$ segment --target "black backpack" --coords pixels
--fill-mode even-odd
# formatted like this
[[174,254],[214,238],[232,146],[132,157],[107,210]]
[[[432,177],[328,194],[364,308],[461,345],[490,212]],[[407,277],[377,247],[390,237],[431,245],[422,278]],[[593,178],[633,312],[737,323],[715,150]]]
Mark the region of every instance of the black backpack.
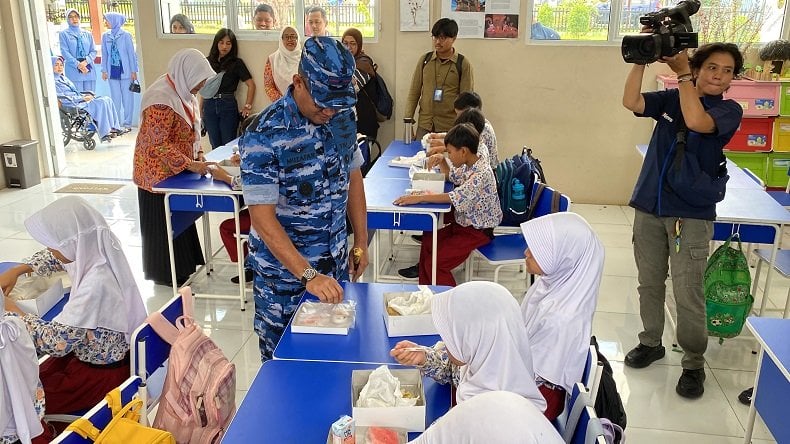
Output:
[[596,348],[598,363],[603,366],[602,374],[594,407],[596,413],[599,418],[605,418],[618,425],[625,431],[627,420],[627,416],[620,396],[617,390],[616,382],[614,381],[612,369],[606,357],[600,352],[596,337],[592,335],[591,344]]
[[376,112],[378,121],[382,122],[391,118],[393,111],[393,99],[389,92],[386,84],[383,78],[377,71],[378,66],[374,63],[373,67],[376,74],[373,80],[375,81],[377,93],[375,99],[376,100],[372,100]]

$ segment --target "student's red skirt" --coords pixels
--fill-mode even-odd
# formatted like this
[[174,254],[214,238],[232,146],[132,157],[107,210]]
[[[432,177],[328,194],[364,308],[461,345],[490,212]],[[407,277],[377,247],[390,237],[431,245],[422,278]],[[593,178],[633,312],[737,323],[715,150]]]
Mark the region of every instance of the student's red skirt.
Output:
[[97,365],[85,363],[76,358],[72,353],[63,357],[50,357],[39,367],[39,375],[44,389],[47,414],[70,414],[91,408],[104,399],[107,393],[119,386],[130,377],[130,362],[128,354],[123,360],[116,363],[105,365]]
[[558,386],[549,387],[545,384],[542,384],[537,387],[547,402],[547,407],[543,415],[550,421],[552,421],[562,413],[565,407],[566,396],[566,392],[562,387]]

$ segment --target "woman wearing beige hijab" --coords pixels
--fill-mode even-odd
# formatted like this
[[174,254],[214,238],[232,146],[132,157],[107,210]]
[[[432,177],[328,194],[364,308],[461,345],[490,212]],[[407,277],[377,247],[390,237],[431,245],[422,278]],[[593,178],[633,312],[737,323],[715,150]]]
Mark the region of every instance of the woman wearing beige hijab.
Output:
[[264,73],[264,88],[267,95],[272,102],[276,101],[284,95],[291,84],[293,77],[298,71],[299,62],[301,57],[301,43],[299,34],[295,28],[288,26],[283,29],[281,34],[279,43],[278,50],[270,54],[266,63]]

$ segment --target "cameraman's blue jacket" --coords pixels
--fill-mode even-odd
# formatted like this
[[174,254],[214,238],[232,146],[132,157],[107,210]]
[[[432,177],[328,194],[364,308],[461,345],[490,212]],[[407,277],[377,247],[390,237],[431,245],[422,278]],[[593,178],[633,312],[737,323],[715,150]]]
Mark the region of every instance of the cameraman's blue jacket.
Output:
[[[645,108],[642,114],[634,113],[640,117],[651,117],[657,122],[652,135],[639,177],[629,204],[633,208],[662,217],[679,217],[709,220],[714,220],[716,216],[715,203],[702,207],[690,205],[679,196],[663,186],[665,168],[671,168],[674,158],[678,124],[681,114],[679,91],[675,89],[643,93]],[[702,170],[712,177],[717,177],[725,160],[722,149],[730,140],[740,125],[743,111],[740,105],[732,99],[724,99],[720,96],[704,96],[700,98],[706,111],[714,120],[716,128],[715,132],[710,134],[701,134],[690,130],[687,139],[686,152],[696,154]]]

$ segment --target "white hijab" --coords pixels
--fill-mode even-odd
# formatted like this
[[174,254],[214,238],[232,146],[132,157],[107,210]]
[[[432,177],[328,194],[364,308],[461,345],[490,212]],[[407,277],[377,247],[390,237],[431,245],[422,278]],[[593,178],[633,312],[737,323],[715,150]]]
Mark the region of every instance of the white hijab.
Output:
[[216,75],[205,56],[198,49],[188,48],[179,51],[171,58],[168,65],[167,74],[160,77],[144,92],[141,102],[141,111],[152,105],[164,105],[169,107],[180,116],[193,128],[195,133],[194,154],[200,149],[200,112],[197,98],[191,93],[192,89],[202,82]]
[[546,402],[536,386],[530,349],[526,333],[518,311],[518,304],[508,290],[496,283],[479,281],[473,281],[462,284],[448,291],[436,295],[432,302],[432,317],[438,332],[451,355],[466,364],[459,369],[461,374],[456,396],[459,403],[488,391],[504,390],[516,393],[532,401],[541,412],[545,410]]
[[544,272],[527,291],[521,305],[524,321],[535,361],[535,373],[547,381],[562,386],[569,394],[574,383],[580,381],[590,343],[593,316],[595,311],[604,262],[604,247],[588,223],[577,213],[563,212],[540,217],[520,224],[528,247],[540,267]]
[[[270,63],[275,84],[282,95],[286,93],[293,80],[293,75],[298,74],[298,68],[301,57],[302,50],[300,33],[294,27],[286,26],[279,37],[278,50],[270,54],[268,59]],[[287,29],[294,31],[297,36],[297,42],[294,50],[290,51],[286,48],[282,37]]]
[[147,315],[145,307],[132,273],[117,237],[113,234],[102,215],[81,198],[76,196],[66,196],[30,216],[25,222],[25,226],[32,237],[46,247],[57,250],[73,262],[63,265],[72,282],[69,300],[61,312],[53,320],[65,325],[89,329],[103,328],[124,333],[128,343],[132,331],[143,322]]
[[38,363],[35,348],[24,323],[16,316],[0,316],[0,437],[15,434],[23,444],[30,444],[32,438],[41,434],[43,429],[34,406],[38,382]]
[[410,442],[414,444],[476,444],[480,443],[503,444],[563,444],[564,442],[552,425],[535,405],[523,397],[509,391],[490,391],[479,395],[454,407],[432,425],[418,438]]

